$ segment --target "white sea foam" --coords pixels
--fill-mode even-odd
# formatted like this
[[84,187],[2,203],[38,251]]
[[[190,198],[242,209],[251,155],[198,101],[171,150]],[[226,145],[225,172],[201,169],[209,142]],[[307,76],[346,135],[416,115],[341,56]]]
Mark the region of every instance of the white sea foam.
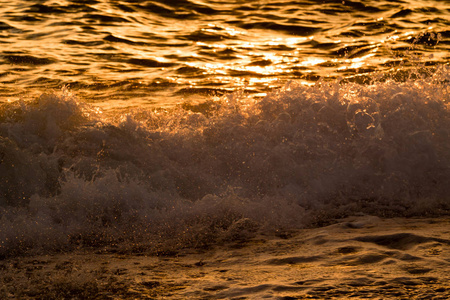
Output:
[[382,216],[443,215],[449,212],[450,155],[449,66],[441,66],[433,76],[404,82],[387,81],[369,85],[346,83],[319,83],[310,87],[293,82],[257,102],[242,94],[233,94],[221,99],[195,105],[184,105],[168,110],[137,110],[124,115],[104,118],[95,107],[81,103],[66,91],[58,94],[45,94],[35,101],[4,104],[0,114],[0,255],[4,256],[33,251],[51,251],[69,249],[81,245],[113,245],[124,242],[135,244],[150,243],[159,238],[175,237],[180,246],[193,246],[240,234],[234,232],[241,227],[265,230],[289,226],[311,226],[332,222],[335,218],[358,213],[368,213]]

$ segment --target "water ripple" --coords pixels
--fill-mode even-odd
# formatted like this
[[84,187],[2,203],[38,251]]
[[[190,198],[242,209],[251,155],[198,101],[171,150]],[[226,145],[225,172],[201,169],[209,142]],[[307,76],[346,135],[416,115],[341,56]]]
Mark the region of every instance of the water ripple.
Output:
[[[196,89],[200,98],[213,86],[220,86],[215,94],[242,89],[262,95],[275,85],[294,79],[311,83],[320,78],[327,80],[343,76],[362,78],[373,72],[395,72],[395,68],[411,66],[422,60],[428,65],[448,64],[450,22],[448,18],[449,6],[441,1],[351,1],[278,0],[274,1],[224,1],[160,0],[144,1],[128,0],[114,1],[98,0],[45,2],[37,0],[19,0],[1,3],[0,8],[0,47],[3,47],[0,68],[0,82],[5,95],[27,95],[32,96],[48,89],[67,85],[91,99],[104,99],[111,93],[97,87],[122,82],[136,89],[135,96],[144,94],[164,102],[171,97],[181,99],[184,91],[189,98]],[[163,79],[171,83],[170,89],[161,94],[161,89],[152,88],[154,82]],[[132,100],[128,94],[114,96],[125,100]]]

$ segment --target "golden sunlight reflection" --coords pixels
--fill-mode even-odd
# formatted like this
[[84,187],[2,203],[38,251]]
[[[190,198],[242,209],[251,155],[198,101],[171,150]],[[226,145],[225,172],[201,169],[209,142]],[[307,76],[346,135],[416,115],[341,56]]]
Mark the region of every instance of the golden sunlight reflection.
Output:
[[310,57],[300,63],[301,66],[312,66],[320,64],[326,62],[326,60],[325,59]]
[[211,28],[203,28],[202,31],[208,32],[215,33],[218,31],[223,32],[230,36],[235,36],[240,34],[244,34],[246,33],[242,31],[237,29],[238,28],[225,27],[217,24],[213,24],[211,23],[207,25]]
[[[418,21],[409,21],[402,15],[412,13],[399,8],[399,17],[393,17],[397,12],[389,8],[389,13],[369,13],[359,19],[347,14],[332,14],[333,10],[342,3],[311,4],[307,13],[297,6],[283,0],[276,5],[280,10],[272,10],[274,4],[269,1],[244,3],[190,0],[175,5],[166,1],[148,2],[98,0],[88,6],[99,14],[81,12],[52,14],[46,25],[39,29],[5,15],[7,25],[0,24],[2,42],[9,47],[5,51],[19,54],[15,56],[0,58],[0,78],[7,89],[6,96],[18,96],[17,85],[22,90],[27,87],[36,88],[45,83],[46,87],[55,88],[64,83],[93,101],[111,99],[146,98],[148,103],[175,101],[182,95],[204,94],[217,89],[219,95],[240,87],[242,77],[247,82],[246,90],[256,93],[266,91],[289,80],[314,82],[320,78],[331,80],[343,75],[359,74],[375,70],[387,71],[412,58],[416,59],[428,35],[439,43],[446,31],[439,22],[425,21],[425,15]],[[432,62],[447,60],[448,52],[438,46],[433,48]],[[42,5],[51,8],[56,5],[62,10],[71,1],[55,0]],[[37,63],[37,68],[23,59],[32,41],[34,43],[31,61]],[[252,12],[248,18],[235,14],[243,7]],[[408,1],[410,9],[423,7],[422,1]],[[5,13],[14,9],[5,2],[0,11]],[[28,14],[44,18],[43,14],[32,8]],[[73,20],[78,20],[71,26],[66,25]],[[439,13],[436,18],[444,19]],[[85,17],[85,22],[77,22]]]
[[[344,70],[354,70],[363,69],[374,62],[383,63],[387,60],[380,58],[400,41],[417,33],[410,31],[403,33],[395,31],[381,36],[366,37],[367,41],[364,46],[351,48],[354,38],[350,37],[331,38],[315,35],[296,37],[278,33],[260,35],[256,32],[250,32],[210,22],[202,31],[213,34],[217,33],[228,36],[248,36],[244,39],[223,39],[219,41],[197,41],[196,46],[211,52],[215,55],[205,56],[200,53],[195,61],[186,61],[185,65],[201,70],[203,75],[213,75],[217,84],[232,83],[241,86],[233,77],[242,75],[246,80],[246,89],[250,90],[257,86],[271,88],[293,74],[296,74],[296,79],[306,84],[312,84],[318,77],[335,78]],[[324,51],[318,51],[314,54],[306,55],[305,50],[308,44],[323,46]],[[336,56],[324,55],[328,49],[344,50]],[[384,16],[373,19],[379,22],[384,22]],[[349,47],[349,51],[344,51],[345,47]]]
[[345,65],[338,68],[338,70],[355,69],[360,68],[365,64],[367,59],[371,57],[375,56],[375,53],[371,53],[365,56],[349,59],[344,60],[344,62],[349,64],[351,65]]

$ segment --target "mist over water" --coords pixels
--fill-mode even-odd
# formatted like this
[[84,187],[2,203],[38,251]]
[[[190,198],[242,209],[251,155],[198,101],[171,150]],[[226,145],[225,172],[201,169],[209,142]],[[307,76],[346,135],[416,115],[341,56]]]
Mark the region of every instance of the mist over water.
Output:
[[0,4],[0,45],[0,102],[0,257],[75,249],[81,247],[123,247],[131,251],[165,251],[185,247],[199,247],[234,239],[246,239],[258,232],[271,232],[285,228],[320,226],[349,215],[366,214],[389,217],[447,216],[450,209],[450,137],[448,43],[448,8],[439,1],[304,1],[300,3],[264,1],[249,2],[233,1],[137,1],[17,1]]

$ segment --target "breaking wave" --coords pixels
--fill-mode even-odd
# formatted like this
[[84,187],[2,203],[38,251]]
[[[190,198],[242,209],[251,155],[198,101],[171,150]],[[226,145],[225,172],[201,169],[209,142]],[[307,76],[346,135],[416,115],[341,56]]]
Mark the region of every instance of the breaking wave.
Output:
[[112,114],[80,101],[68,91],[44,94],[31,103],[21,101],[3,104],[0,113],[0,257],[29,253],[62,251],[89,246],[104,248],[124,247],[131,251],[166,251],[180,247],[197,247],[228,240],[244,239],[258,231],[271,231],[292,227],[318,226],[332,222],[337,218],[359,213],[383,216],[432,216],[447,215],[450,210],[450,154],[449,67],[443,65],[431,76],[401,82],[389,80],[368,85],[342,82],[318,82],[312,87],[293,82],[259,100],[237,93],[195,105],[185,104],[169,109],[136,110],[125,114]]

